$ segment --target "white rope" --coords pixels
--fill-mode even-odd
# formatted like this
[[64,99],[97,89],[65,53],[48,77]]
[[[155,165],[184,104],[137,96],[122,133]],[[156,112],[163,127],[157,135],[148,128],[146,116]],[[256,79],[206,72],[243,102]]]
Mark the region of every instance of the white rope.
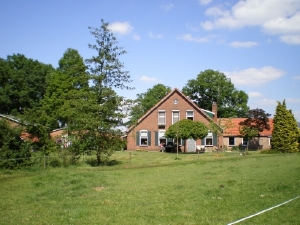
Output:
[[253,217],[263,213],[267,211],[271,210],[282,205],[292,201],[300,197],[300,196],[298,196],[294,198],[282,203],[272,207],[264,210],[257,213],[241,219],[234,222],[227,224],[230,225],[236,224],[238,223],[245,220]]

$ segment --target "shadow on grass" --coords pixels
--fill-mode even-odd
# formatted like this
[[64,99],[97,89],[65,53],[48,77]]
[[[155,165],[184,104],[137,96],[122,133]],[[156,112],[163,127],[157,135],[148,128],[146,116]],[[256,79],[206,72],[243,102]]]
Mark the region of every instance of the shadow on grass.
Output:
[[122,162],[121,161],[113,160],[109,161],[105,163],[104,162],[99,165],[98,164],[97,159],[88,159],[87,161],[86,159],[86,164],[87,164],[93,167],[104,166],[114,166],[122,164]]

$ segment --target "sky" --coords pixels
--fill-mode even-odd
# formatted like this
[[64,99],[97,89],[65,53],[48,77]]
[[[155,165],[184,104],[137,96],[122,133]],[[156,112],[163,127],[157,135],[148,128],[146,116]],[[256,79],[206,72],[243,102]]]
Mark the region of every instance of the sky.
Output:
[[102,19],[109,23],[109,27],[117,39],[118,45],[126,50],[127,54],[119,58],[124,65],[124,70],[129,71],[132,81],[129,85],[136,89],[129,91],[117,91],[118,94],[130,99],[136,99],[136,94],[145,92],[156,84],[160,83],[173,88],[181,89],[187,84],[188,80],[195,79],[200,72],[210,69],[224,73],[232,82],[236,89],[245,91],[249,97],[248,104],[250,109],[261,108],[274,116],[277,102],[286,100],[287,109],[291,109],[297,121],[300,120],[300,0],[165,0],[36,0],[0,0],[0,58],[5,58],[9,55],[16,54],[23,54],[27,57],[48,64],[52,64],[56,69],[59,60],[68,48],[76,49],[85,60],[97,54],[87,47],[95,43],[95,39],[90,33],[88,27],[100,28]]

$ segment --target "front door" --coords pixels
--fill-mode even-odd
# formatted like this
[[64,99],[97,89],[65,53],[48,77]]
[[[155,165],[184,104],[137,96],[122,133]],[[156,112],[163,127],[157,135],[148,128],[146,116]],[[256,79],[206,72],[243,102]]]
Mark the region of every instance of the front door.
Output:
[[187,152],[196,152],[196,141],[193,139],[187,139]]

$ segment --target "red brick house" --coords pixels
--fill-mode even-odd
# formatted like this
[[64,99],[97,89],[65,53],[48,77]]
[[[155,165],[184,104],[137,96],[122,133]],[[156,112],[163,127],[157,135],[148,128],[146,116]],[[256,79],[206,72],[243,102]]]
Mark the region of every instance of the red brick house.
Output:
[[[230,126],[226,129],[224,130],[223,135],[223,143],[227,148],[228,149],[232,149],[232,147],[237,146],[246,147],[247,145],[247,141],[243,139],[240,135],[239,129],[240,125],[239,124],[247,118],[232,118],[228,119],[219,119],[224,121],[221,122],[229,121]],[[270,118],[268,123],[270,126],[270,130],[264,129],[261,133],[260,131],[260,136],[258,137],[253,138],[249,143],[249,149],[255,150],[260,149],[269,149],[271,148],[270,141],[271,138],[274,125],[273,120],[274,119]]]
[[[214,103],[212,111],[205,110],[200,108],[192,101],[180,91],[176,88],[175,88],[138,120],[137,124],[127,129],[127,150],[136,150],[159,151],[159,144],[162,142],[166,143],[171,142],[177,143],[172,139],[167,139],[164,135],[169,126],[182,119],[189,119],[202,122],[207,125],[212,121],[217,121],[217,107]],[[196,141],[192,139],[186,140],[179,140],[179,144],[182,146],[180,151],[189,152],[196,152],[196,149],[205,146],[206,151],[216,148],[218,145],[222,145],[222,139],[217,137],[214,133],[209,132],[208,136],[202,139]]]

